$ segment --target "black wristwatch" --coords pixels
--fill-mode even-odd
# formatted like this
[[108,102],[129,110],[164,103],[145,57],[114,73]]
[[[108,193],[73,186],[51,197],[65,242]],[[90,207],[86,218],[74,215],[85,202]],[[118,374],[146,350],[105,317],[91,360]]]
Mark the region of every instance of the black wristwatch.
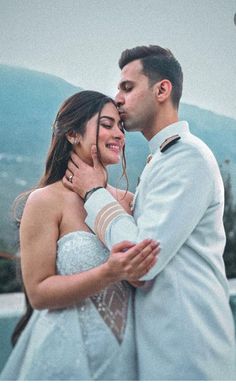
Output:
[[94,188],[93,188],[86,192],[84,197],[83,199],[84,203],[88,200],[93,193],[99,189],[104,188],[103,186],[99,186]]

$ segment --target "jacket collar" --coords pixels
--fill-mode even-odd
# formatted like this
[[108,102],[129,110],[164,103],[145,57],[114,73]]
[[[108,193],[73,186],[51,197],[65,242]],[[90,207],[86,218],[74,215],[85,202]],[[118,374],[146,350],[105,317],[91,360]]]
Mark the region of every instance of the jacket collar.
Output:
[[178,136],[183,136],[183,134],[188,133],[189,133],[189,126],[187,122],[185,121],[179,121],[177,122],[172,124],[164,128],[153,137],[149,142],[149,146],[151,154],[153,154],[158,150],[160,149],[160,145],[168,138],[176,134],[180,135]]

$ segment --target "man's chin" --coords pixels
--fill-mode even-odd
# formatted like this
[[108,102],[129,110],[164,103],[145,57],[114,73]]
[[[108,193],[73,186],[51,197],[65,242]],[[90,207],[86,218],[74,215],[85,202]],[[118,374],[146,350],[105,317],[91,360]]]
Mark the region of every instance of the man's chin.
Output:
[[127,132],[136,132],[141,130],[136,127],[138,126],[133,126],[133,125],[131,126],[127,125],[127,126],[125,125],[124,127]]
[[141,128],[140,130],[137,124],[129,123],[129,121],[127,120],[125,121],[124,122],[124,129],[128,132],[132,132],[141,131]]

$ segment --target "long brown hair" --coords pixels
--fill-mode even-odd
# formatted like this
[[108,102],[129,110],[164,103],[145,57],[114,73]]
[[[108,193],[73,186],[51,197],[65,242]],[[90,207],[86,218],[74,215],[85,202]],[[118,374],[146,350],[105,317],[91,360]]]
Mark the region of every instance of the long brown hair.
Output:
[[[116,106],[115,102],[109,97],[101,93],[94,91],[81,91],[68,98],[61,106],[57,114],[52,127],[52,138],[46,161],[44,173],[37,186],[33,189],[20,195],[15,202],[15,217],[19,227],[25,203],[30,193],[34,190],[54,183],[60,180],[64,177],[67,167],[68,161],[70,157],[72,149],[72,145],[66,138],[67,133],[79,133],[82,137],[86,130],[87,123],[94,115],[98,113],[96,138],[96,142],[98,158],[103,166],[98,146],[99,130],[100,127],[99,120],[101,112],[105,104],[112,103]],[[26,291],[24,290],[26,301],[26,311],[25,313],[18,323],[12,335],[12,344],[15,345],[21,333],[27,324],[33,312],[33,308],[30,304]],[[125,177],[128,186],[128,181],[126,173],[126,162],[124,149],[123,147],[122,165],[123,171],[122,175],[126,176]]]

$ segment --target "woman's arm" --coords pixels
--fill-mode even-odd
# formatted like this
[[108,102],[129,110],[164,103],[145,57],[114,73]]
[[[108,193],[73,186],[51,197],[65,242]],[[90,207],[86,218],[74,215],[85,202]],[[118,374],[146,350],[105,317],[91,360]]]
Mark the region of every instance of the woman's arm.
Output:
[[61,217],[58,213],[58,205],[56,199],[49,197],[42,189],[31,194],[27,202],[22,219],[20,233],[21,248],[22,270],[23,278],[26,290],[32,307],[36,309],[42,309],[49,308],[53,309],[60,308],[64,308],[77,303],[94,294],[100,291],[110,284],[120,280],[136,280],[146,273],[155,263],[157,254],[159,249],[153,241],[149,240],[145,240],[136,245],[126,241],[116,245],[112,248],[111,255],[106,263],[90,270],[73,275],[64,276],[60,275],[56,275],[56,260],[57,242],[59,234],[59,225]]

